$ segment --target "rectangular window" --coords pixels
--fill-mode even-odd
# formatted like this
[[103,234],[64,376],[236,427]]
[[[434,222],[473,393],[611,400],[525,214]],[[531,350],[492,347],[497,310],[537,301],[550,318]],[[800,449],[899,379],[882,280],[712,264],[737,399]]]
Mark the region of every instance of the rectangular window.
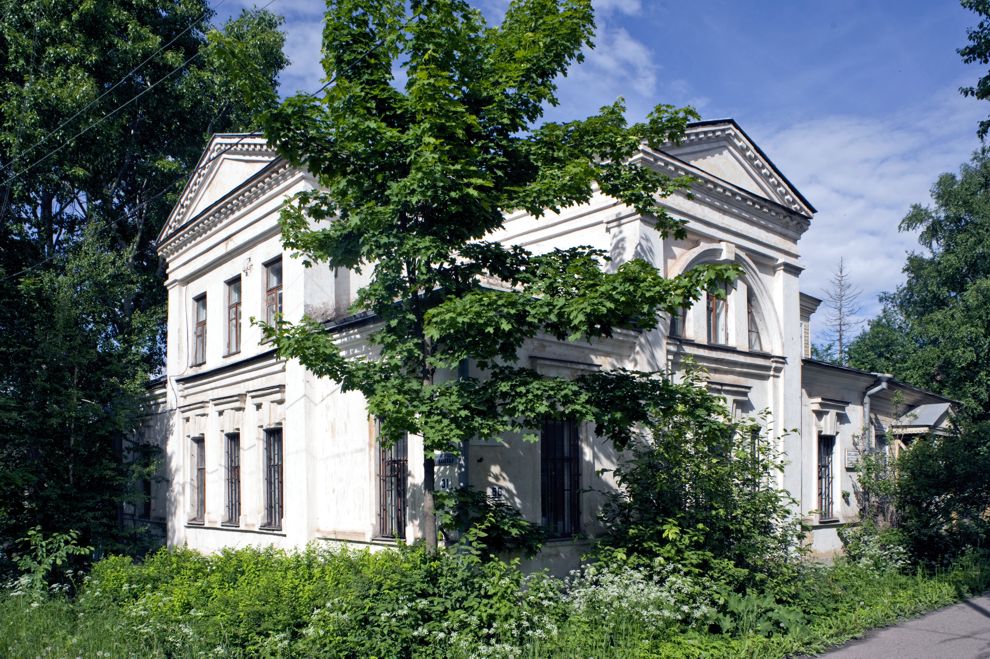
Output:
[[756,314],[756,305],[755,298],[749,294],[747,301],[748,348],[752,351],[763,351],[763,346],[757,319]]
[[264,430],[264,487],[265,495],[264,500],[265,508],[262,528],[270,530],[281,530],[284,510],[283,503],[283,437],[281,428]]
[[541,495],[542,523],[549,538],[570,537],[580,531],[580,443],[577,423],[573,421],[547,420],[543,424],[541,435]]
[[204,363],[206,359],[206,336],[207,304],[206,295],[203,294],[193,299],[194,307],[194,336],[193,365],[199,365]]
[[277,260],[266,264],[265,269],[266,291],[266,312],[265,316],[267,324],[274,324],[277,314],[282,314],[282,287],[283,279],[281,257]]
[[671,317],[669,336],[682,338],[686,337],[685,329],[686,327],[686,318],[687,310],[683,308]]
[[239,277],[226,283],[227,291],[227,335],[226,354],[230,355],[240,351],[241,337],[241,281]]
[[228,433],[225,437],[225,458],[226,494],[224,524],[237,526],[239,523],[241,512],[241,488],[240,465],[240,440],[239,433]]
[[377,537],[404,539],[406,520],[406,494],[408,474],[408,438],[404,436],[397,443],[389,447],[378,446],[378,499],[379,503]]
[[820,520],[834,520],[833,499],[833,480],[834,476],[833,465],[833,458],[835,443],[835,436],[820,434],[818,444],[818,506]]
[[144,519],[151,519],[152,515],[152,495],[153,497],[152,481],[149,477],[142,479],[142,515]]
[[190,489],[191,497],[190,522],[201,523],[205,522],[206,493],[205,489],[206,479],[205,439],[201,436],[191,439],[191,478]]
[[713,294],[709,293],[707,296],[707,319],[708,343],[713,344],[728,345],[727,300],[727,289],[720,291],[723,297],[717,297]]

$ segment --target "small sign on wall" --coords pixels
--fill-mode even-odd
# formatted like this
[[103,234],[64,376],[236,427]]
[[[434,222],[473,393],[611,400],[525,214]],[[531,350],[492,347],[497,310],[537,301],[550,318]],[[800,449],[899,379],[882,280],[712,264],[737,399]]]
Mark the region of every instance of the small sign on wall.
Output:
[[856,449],[847,449],[845,452],[845,468],[848,470],[856,470],[859,468],[860,460],[860,452]]

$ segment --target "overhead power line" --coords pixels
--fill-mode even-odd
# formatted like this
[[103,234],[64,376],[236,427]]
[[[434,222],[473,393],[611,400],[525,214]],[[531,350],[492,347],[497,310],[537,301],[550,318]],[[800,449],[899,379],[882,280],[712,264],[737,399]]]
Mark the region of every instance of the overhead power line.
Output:
[[[45,161],[71,144],[77,139],[130,105],[151,91],[160,84],[185,68],[194,60],[202,55],[204,50],[200,49],[182,63],[131,98],[100,117],[44,155],[20,171],[9,176],[1,183],[0,187],[6,186],[13,180],[22,176],[39,164]],[[278,0],[270,0],[258,10],[264,10]],[[42,143],[28,150],[28,153]]]
[[23,152],[1,168],[0,172],[13,168],[16,163],[23,159],[30,153],[41,146],[87,110],[99,102],[138,72],[142,68],[206,18],[211,12],[215,12],[229,0],[221,0],[216,7],[203,12],[198,18],[193,21],[184,29],[129,71],[101,94],[62,122],[54,129],[50,131],[40,140],[29,147]]
[[[371,46],[355,60],[343,69],[334,72],[330,79],[314,91],[303,94],[313,98],[327,89],[339,79],[342,73],[348,73],[357,62],[365,59],[378,49],[386,44],[388,40],[381,40]],[[145,207],[170,191],[174,189],[175,184],[181,181],[184,176],[180,175],[156,193],[139,203],[121,219],[128,220],[137,216]],[[230,144],[220,150],[202,163],[201,167],[209,164],[221,157],[250,137],[259,135],[256,133],[246,133]],[[0,282],[5,282],[34,269],[58,257],[60,255],[52,255],[18,272],[3,278]],[[416,17],[415,13],[403,22],[401,29],[405,29]],[[277,0],[271,0],[260,9],[265,9]],[[116,111],[125,107],[121,105]]]

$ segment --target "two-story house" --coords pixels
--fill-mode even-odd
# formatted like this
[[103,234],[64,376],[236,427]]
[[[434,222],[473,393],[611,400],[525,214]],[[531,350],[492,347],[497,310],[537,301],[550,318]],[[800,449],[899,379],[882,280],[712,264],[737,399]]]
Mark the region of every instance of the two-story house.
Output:
[[[307,268],[282,249],[277,219],[286,197],[318,185],[312,177],[287,165],[256,135],[215,135],[159,238],[159,252],[167,264],[168,312],[167,363],[151,437],[165,446],[167,494],[143,512],[166,522],[168,542],[208,551],[227,546],[261,543],[293,548],[318,539],[375,546],[421,536],[422,446],[415,436],[387,451],[377,445],[375,425],[360,394],[342,392],[338,383],[317,378],[295,361],[279,361],[250,318],[271,319],[276,312],[293,321],[305,314],[323,320],[346,354],[365,354],[374,319],[351,310],[365,275],[325,266]],[[705,262],[735,262],[745,272],[723,299],[708,298],[651,332],[621,332],[612,340],[583,344],[534,339],[523,348],[521,360],[539,371],[566,377],[586,369],[631,368],[681,373],[689,362],[706,370],[709,390],[724,396],[735,415],[767,414],[767,434],[787,455],[779,483],[792,494],[813,530],[810,542],[818,553],[839,549],[836,526],[856,519],[855,480],[858,451],[864,446],[890,443],[947,426],[950,401],[882,376],[810,361],[810,319],[820,301],[800,293],[800,240],[816,211],[733,120],[694,123],[682,143],[658,151],[642,147],[633,160],[670,176],[693,176],[691,192],[662,200],[672,216],[687,220],[685,239],[661,238],[652,221],[608,196],[537,219],[522,213],[510,214],[496,239],[536,251],[588,244],[608,251],[616,263],[642,257],[668,277]],[[439,455],[437,481],[442,488],[469,485],[510,500],[529,519],[543,524],[551,538],[540,562],[558,567],[573,564],[596,529],[602,493],[614,486],[604,474],[621,458],[586,425],[547,421],[536,444],[514,439],[469,442],[460,457]]]

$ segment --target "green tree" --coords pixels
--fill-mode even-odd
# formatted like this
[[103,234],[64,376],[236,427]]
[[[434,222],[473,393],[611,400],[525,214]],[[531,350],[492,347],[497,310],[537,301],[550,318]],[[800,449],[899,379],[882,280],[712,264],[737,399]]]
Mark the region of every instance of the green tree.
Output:
[[[546,106],[557,103],[555,82],[591,43],[595,23],[590,0],[514,0],[497,27],[464,0],[332,0],[327,7],[322,60],[330,84],[321,96],[295,96],[264,116],[264,130],[271,144],[294,165],[314,173],[323,189],[297,196],[282,214],[283,243],[310,263],[323,262],[334,268],[371,269],[370,281],[359,293],[358,306],[374,314],[379,325],[371,338],[379,354],[374,360],[346,360],[322,326],[312,321],[265,328],[282,357],[297,358],[312,371],[363,393],[387,443],[408,432],[422,437],[425,453],[424,533],[428,547],[435,549],[434,452],[458,452],[464,440],[518,431],[531,440],[545,417],[594,420],[599,434],[624,446],[637,422],[649,420],[645,410],[678,404],[676,390],[658,374],[612,371],[570,380],[546,377],[517,365],[517,353],[528,339],[543,334],[565,342],[611,336],[617,328],[654,328],[661,311],[672,312],[695,301],[704,289],[727,282],[737,273],[733,266],[711,265],[668,280],[643,260],[633,260],[606,272],[606,254],[589,248],[574,248],[537,255],[487,239],[503,225],[506,211],[525,210],[537,216],[591,200],[595,186],[654,222],[658,232],[682,234],[681,224],[668,216],[657,200],[689,185],[628,161],[643,141],[655,147],[681,136],[694,111],[660,105],[643,122],[628,124],[620,100],[583,121],[538,123]],[[457,366],[467,359],[488,372],[485,378],[456,377]],[[406,70],[404,83],[393,78],[397,67]],[[502,285],[487,288],[482,282],[493,279]]]
[[[256,108],[276,104],[275,80],[285,63],[278,17],[266,12],[245,12],[224,26],[225,40],[209,26],[212,13],[206,0],[0,1],[0,6],[0,302],[5,310],[0,316],[0,507],[0,543],[6,545],[37,525],[45,535],[77,528],[84,543],[111,549],[121,538],[116,517],[135,474],[120,460],[122,448],[140,415],[145,383],[162,362],[164,290],[154,239],[212,131],[251,129]],[[259,82],[249,104],[227,72],[235,60]]]
[[901,224],[902,231],[917,231],[923,251],[910,254],[904,268],[906,282],[894,292],[883,297],[884,311],[849,348],[853,366],[891,372],[907,381],[960,401],[965,415],[972,420],[990,420],[990,261],[987,257],[987,247],[990,243],[990,155],[982,149],[956,174],[943,174],[932,188],[933,207],[913,206]]
[[[976,13],[981,19],[977,26],[967,31],[969,45],[957,50],[966,64],[979,63],[985,66],[990,64],[990,0],[961,0],[962,7]],[[965,96],[986,100],[990,99],[990,73],[981,77],[975,85],[962,87],[960,91]],[[990,130],[990,118],[979,123],[978,134],[982,141]]]
[[936,562],[950,559],[969,546],[984,544],[989,529],[985,517],[990,505],[990,450],[987,439],[990,428],[990,260],[986,257],[990,240],[990,154],[981,149],[957,174],[943,174],[932,188],[932,207],[914,206],[901,223],[901,230],[918,232],[923,251],[910,254],[904,269],[907,281],[894,292],[881,297],[885,309],[850,346],[850,364],[867,370],[892,373],[901,379],[960,401],[956,428],[950,436],[934,436],[916,440],[897,462],[893,480],[883,482],[890,494],[898,525],[915,559]]

